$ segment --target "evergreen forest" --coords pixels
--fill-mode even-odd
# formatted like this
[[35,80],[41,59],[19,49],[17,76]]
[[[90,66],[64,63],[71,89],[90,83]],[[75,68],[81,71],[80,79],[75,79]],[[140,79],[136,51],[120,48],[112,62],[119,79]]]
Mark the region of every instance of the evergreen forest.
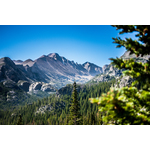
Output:
[[[0,124],[11,125],[21,124],[24,125],[68,125],[70,120],[70,107],[72,103],[72,99],[73,85],[69,84],[67,86],[61,89],[60,90],[58,95],[56,94],[51,95],[42,99],[38,98],[37,100],[34,96],[32,103],[30,103],[23,105],[17,105],[19,106],[12,109],[8,106],[7,105],[7,109],[3,110],[1,108],[0,115]],[[77,97],[78,103],[80,107],[79,111],[81,118],[82,122],[81,120],[80,124],[85,125],[101,125],[102,123],[102,119],[101,119],[103,114],[98,111],[98,107],[96,104],[92,104],[89,100],[90,97],[97,97],[101,96],[102,93],[109,91],[110,88],[115,82],[114,78],[112,81],[106,82],[102,82],[98,84],[94,85],[78,85],[77,83]],[[31,96],[30,101],[32,100]]]

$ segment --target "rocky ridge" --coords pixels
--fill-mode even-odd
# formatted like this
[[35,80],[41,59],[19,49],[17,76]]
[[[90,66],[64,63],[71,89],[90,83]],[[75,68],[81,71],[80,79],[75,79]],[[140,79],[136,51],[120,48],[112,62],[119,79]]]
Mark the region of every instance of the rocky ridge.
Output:
[[[123,76],[122,73],[124,70],[125,69],[119,70],[119,69],[114,67],[114,66],[110,64],[108,65],[104,65],[102,69],[103,71],[103,73],[95,76],[94,78],[87,82],[87,84],[93,84],[101,82],[105,82],[109,81],[113,79],[116,79],[117,83],[113,86],[121,88],[122,87],[126,86],[130,86],[133,81],[135,80],[128,76]],[[127,59],[131,58],[135,59],[135,61],[139,62],[146,63],[150,57],[150,55],[148,55],[141,57],[142,56],[136,57],[135,54],[129,55],[131,54],[127,51],[120,57],[123,59]]]

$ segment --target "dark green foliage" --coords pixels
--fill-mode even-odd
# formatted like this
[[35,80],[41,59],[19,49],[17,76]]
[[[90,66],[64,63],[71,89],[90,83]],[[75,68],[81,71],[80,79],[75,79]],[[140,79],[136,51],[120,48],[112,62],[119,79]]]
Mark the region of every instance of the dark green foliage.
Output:
[[[42,99],[38,99],[34,97],[30,97],[30,99],[25,99],[24,103],[25,102],[29,102],[28,103],[16,106],[12,109],[9,109],[13,107],[11,106],[12,102],[7,102],[6,101],[5,105],[8,108],[4,110],[4,109],[0,111],[0,124],[10,124],[14,125],[17,124],[19,114],[21,114],[22,118],[22,123],[25,125],[42,125],[40,124],[49,125],[65,125],[69,124],[69,119],[70,110],[69,110],[72,99],[71,94],[67,94],[67,91],[73,90],[73,86],[71,85],[70,85],[66,87],[68,88],[64,88],[63,93],[60,89],[61,96],[60,93],[58,96],[54,94]],[[102,82],[98,84],[89,86],[90,85],[76,85],[78,93],[78,99],[80,107],[81,120],[84,122],[81,124],[87,125],[102,124],[102,114],[98,111],[98,107],[96,104],[92,104],[88,101],[92,94],[94,97],[98,97],[103,93],[108,91],[113,83],[115,83],[115,79],[111,81],[106,83]],[[35,112],[39,111],[39,108],[43,108],[45,106],[49,106],[50,109],[45,109],[44,113],[41,112],[37,113]],[[9,103],[9,107],[6,105]]]
[[[104,125],[105,124],[150,124],[150,69],[150,59],[145,63],[139,62],[135,62],[135,60],[133,59],[124,60],[121,58],[112,59],[114,58],[111,59],[112,63],[116,67],[120,69],[125,69],[125,70],[122,75],[127,75],[134,79],[134,81],[130,87],[115,88],[111,88],[109,92],[107,94],[103,94],[101,97],[97,98],[90,98],[91,102],[96,103],[97,103],[99,107],[99,111],[105,114],[102,119]],[[136,37],[138,37],[138,41],[126,38],[126,40],[122,40],[121,38],[112,38],[114,39],[114,43],[118,43],[118,47],[124,46],[131,54],[133,53],[137,56],[141,55],[142,56],[149,54],[150,54],[150,26],[145,26],[139,25],[135,26],[131,25],[132,26],[116,25],[118,26],[114,26],[118,29],[116,30],[121,29],[123,30],[119,34],[126,33],[135,31],[137,32]]]
[[70,108],[70,116],[69,114],[70,119],[69,124],[72,125],[80,125],[81,123],[81,122],[80,107],[78,99],[76,86],[76,82],[74,82],[73,85],[72,100],[72,102]]
[[0,100],[6,100],[7,92],[10,90],[8,88],[4,86],[2,82],[0,82],[0,98],[1,96]]
[[[121,47],[122,46],[126,48],[128,52],[129,50],[131,54],[135,53],[138,57],[141,53],[141,56],[145,55],[150,54],[150,26],[148,25],[135,25],[137,26],[133,25],[116,25],[117,30],[120,30],[121,28],[120,34],[126,33],[137,32],[136,37],[138,37],[138,41],[134,40],[133,40],[130,38],[126,38],[126,40],[122,40],[120,37],[116,38],[113,38],[114,42],[118,44],[117,47]],[[141,42],[143,43],[140,43]]]
[[[14,109],[19,108],[17,107],[24,106],[26,104],[33,103],[31,102],[37,101],[37,96],[33,96],[28,94],[19,88],[17,87],[19,86],[13,86],[13,88],[9,87],[6,87],[5,84],[4,86],[2,82],[0,82],[0,110],[5,111],[7,110],[8,112],[8,110],[11,111]],[[11,97],[16,97],[15,99],[11,98],[10,99],[8,102],[7,96],[10,94],[7,94],[11,91],[14,91],[14,95]]]

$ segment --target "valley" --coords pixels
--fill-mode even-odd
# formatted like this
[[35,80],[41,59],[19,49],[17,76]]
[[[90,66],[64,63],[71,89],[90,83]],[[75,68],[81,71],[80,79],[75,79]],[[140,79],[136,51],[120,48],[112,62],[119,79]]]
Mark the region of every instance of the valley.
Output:
[[[132,81],[129,77],[122,77],[122,70],[117,69],[112,65],[104,65],[103,67],[99,67],[94,64],[87,62],[82,65],[70,61],[63,57],[61,57],[57,54],[54,53],[47,56],[43,56],[38,59],[34,61],[29,59],[25,61],[17,60],[13,60],[13,61],[9,58],[0,58],[0,65],[1,68],[0,73],[0,88],[1,92],[0,105],[1,105],[0,110],[3,118],[7,116],[9,121],[0,120],[0,124],[16,124],[17,119],[19,114],[27,120],[22,124],[66,124],[68,121],[69,110],[72,92],[73,88],[72,84],[74,80],[77,82],[77,91],[79,96],[80,102],[82,109],[81,113],[83,116],[84,124],[102,124],[102,119],[99,115],[97,106],[90,103],[88,99],[91,97],[99,97],[103,92],[107,92],[111,86],[117,86],[121,87],[131,85]],[[135,56],[130,56],[127,52],[121,58],[127,59]],[[148,56],[140,59],[142,62],[146,62],[149,58]],[[41,116],[47,116],[51,120],[46,120]],[[31,118],[30,114],[33,114]],[[91,121],[94,119],[96,121]]]

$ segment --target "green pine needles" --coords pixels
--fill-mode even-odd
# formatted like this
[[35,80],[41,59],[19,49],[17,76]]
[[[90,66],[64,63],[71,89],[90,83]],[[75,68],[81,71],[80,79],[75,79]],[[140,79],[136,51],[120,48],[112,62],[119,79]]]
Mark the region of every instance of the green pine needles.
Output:
[[[114,124],[127,125],[125,124],[132,125],[132,124],[143,125],[150,124],[150,57],[149,59],[146,63],[138,62],[137,62],[133,59],[124,60],[121,58],[117,58],[115,59],[111,58],[112,63],[116,67],[120,69],[126,69],[123,73],[124,76],[128,75],[134,79],[134,81],[130,87],[116,88],[111,88],[109,92],[106,94],[102,94],[102,96],[98,98],[90,98],[91,102],[93,103],[97,103],[99,107],[99,111],[105,114],[102,118],[103,122],[103,124]],[[117,30],[121,30],[120,34],[133,32],[137,32],[136,37],[138,37],[138,42],[137,40],[133,40],[130,38],[126,38],[126,40],[122,40],[119,36],[119,38],[113,38],[114,42],[118,44],[117,47],[121,47],[121,46],[125,47],[128,52],[129,50],[130,54],[134,54],[133,53],[138,57],[139,56],[149,55],[150,53],[150,26],[144,25],[116,25]]]
[[70,119],[69,124],[72,125],[78,125],[82,124],[82,121],[80,113],[80,107],[77,94],[76,82],[74,80],[73,87],[72,98],[72,102],[70,108]]

